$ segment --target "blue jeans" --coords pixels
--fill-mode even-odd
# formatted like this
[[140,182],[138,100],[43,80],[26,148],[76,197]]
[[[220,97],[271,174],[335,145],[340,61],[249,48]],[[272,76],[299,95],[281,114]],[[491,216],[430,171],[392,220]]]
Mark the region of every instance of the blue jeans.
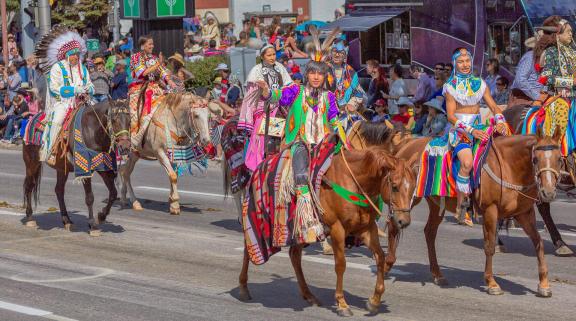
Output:
[[4,136],[3,138],[6,140],[10,140],[14,137],[15,133],[19,132],[18,130],[20,127],[22,121],[22,117],[13,116],[9,116],[7,119],[7,123],[5,131]]
[[96,102],[100,102],[107,101],[108,99],[108,95],[104,94],[99,94],[97,95],[93,95],[93,97]]

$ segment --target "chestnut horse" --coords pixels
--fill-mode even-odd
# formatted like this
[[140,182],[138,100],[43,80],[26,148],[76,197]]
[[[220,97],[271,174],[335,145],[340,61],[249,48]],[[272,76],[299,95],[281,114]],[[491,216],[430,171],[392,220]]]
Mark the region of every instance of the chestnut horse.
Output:
[[[338,315],[351,317],[352,313],[344,297],[343,282],[343,275],[346,268],[345,252],[345,238],[349,235],[359,236],[372,252],[377,264],[377,279],[374,293],[367,303],[367,309],[373,313],[377,312],[385,289],[384,280],[384,272],[385,254],[381,247],[379,242],[376,218],[380,210],[375,207],[362,207],[349,203],[331,189],[326,182],[333,182],[350,191],[373,198],[380,196],[384,199],[389,200],[390,205],[388,214],[390,222],[398,230],[407,227],[410,223],[410,209],[412,198],[415,188],[415,176],[409,165],[404,161],[391,156],[388,152],[376,146],[362,150],[343,150],[333,158],[331,166],[325,174],[319,197],[323,212],[323,220],[325,225],[329,227],[329,232],[334,250],[335,269],[337,276],[337,280],[335,296]],[[320,305],[320,301],[312,294],[306,283],[301,265],[303,245],[292,245],[289,251],[290,258],[297,278],[301,294],[305,300],[314,305]],[[249,255],[245,248],[242,270],[239,279],[240,300],[251,300],[247,285],[248,277]]]
[[[549,202],[541,202],[536,205],[550,235],[553,244],[555,248],[555,254],[558,256],[572,256],[574,253],[565,243],[555,224],[551,215]],[[525,116],[525,110],[531,106],[527,105],[518,105],[516,106],[512,106],[506,109],[503,113],[508,122],[516,134],[522,134],[522,127]],[[567,181],[565,185],[572,188],[574,187],[574,173],[572,173],[561,171],[563,178],[561,181]],[[570,167],[567,159],[563,159],[566,168]],[[573,155],[573,162],[576,160]]]
[[[117,143],[121,151],[128,151],[130,147],[129,130],[130,117],[128,108],[125,100],[100,102],[92,106],[85,104],[82,108],[86,108],[81,120],[82,128],[82,139],[86,147],[98,152],[108,152],[112,144]],[[39,159],[40,153],[40,146],[26,143],[23,147],[23,158],[26,169],[26,175],[24,183],[24,204],[26,208],[26,217],[24,221],[26,226],[36,228],[37,224],[32,215],[32,198],[37,203],[42,171],[42,164]],[[94,196],[92,191],[91,178],[82,179],[85,194],[85,201],[88,208],[90,236],[100,236],[99,224],[105,221],[113,203],[117,196],[115,181],[116,173],[109,171],[97,172],[102,178],[109,192],[107,203],[95,219],[93,213]],[[71,146],[66,150],[62,150],[62,145],[56,145],[56,163],[53,167],[57,172],[57,180],[55,191],[59,205],[62,221],[66,230],[71,230],[73,223],[68,214],[64,199],[66,181],[69,174],[74,168],[71,162],[73,150]],[[74,120],[71,121],[71,129],[68,134],[67,140],[71,145],[74,139]]]

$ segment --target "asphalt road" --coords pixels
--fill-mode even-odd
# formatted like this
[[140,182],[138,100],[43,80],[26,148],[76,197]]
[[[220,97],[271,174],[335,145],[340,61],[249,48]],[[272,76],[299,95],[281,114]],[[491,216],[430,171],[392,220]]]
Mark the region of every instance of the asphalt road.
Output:
[[[277,254],[265,265],[251,268],[249,285],[253,300],[247,304],[238,300],[238,275],[241,265],[243,240],[232,200],[222,198],[221,176],[217,167],[212,168],[206,178],[183,178],[180,183],[182,214],[174,217],[168,214],[168,180],[157,162],[140,162],[135,172],[133,184],[145,210],[140,212],[114,207],[101,237],[89,237],[82,187],[70,181],[67,186],[66,202],[76,227],[72,233],[64,230],[58,213],[49,208],[58,206],[53,192],[55,174],[51,169],[45,169],[41,192],[41,202],[36,212],[39,229],[26,228],[21,223],[22,187],[24,168],[19,151],[0,150],[0,203],[0,227],[0,320],[336,320],[334,301],[335,276],[332,257],[321,255],[319,245],[308,246],[302,267],[312,291],[323,303],[323,307],[309,307],[301,298],[286,251]],[[538,279],[536,257],[531,243],[521,230],[514,229],[503,237],[509,252],[495,256],[494,270],[505,295],[496,297],[486,294],[483,280],[484,258],[481,226],[468,228],[456,225],[450,217],[441,225],[437,242],[439,262],[450,286],[441,288],[431,283],[423,231],[427,214],[425,206],[421,205],[413,211],[413,221],[401,238],[397,264],[386,280],[386,290],[378,316],[369,315],[364,306],[375,285],[374,262],[366,248],[357,248],[347,252],[347,269],[344,281],[346,297],[354,313],[353,320],[574,320],[576,316],[576,258],[555,258],[548,234],[543,231],[553,296],[547,299],[536,297]],[[553,214],[566,241],[576,250],[576,203],[561,198],[552,205]],[[98,177],[94,187],[98,208],[108,193]]]

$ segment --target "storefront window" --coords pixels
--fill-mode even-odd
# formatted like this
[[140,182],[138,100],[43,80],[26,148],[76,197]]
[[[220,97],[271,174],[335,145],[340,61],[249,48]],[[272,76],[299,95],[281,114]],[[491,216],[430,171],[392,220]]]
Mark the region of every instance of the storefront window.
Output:
[[503,67],[514,73],[516,67],[519,62],[523,54],[529,50],[524,44],[525,40],[531,37],[527,20],[519,20],[516,24],[506,23],[494,23],[488,26],[488,44],[487,48],[489,57],[498,59],[502,67]]
[[394,64],[398,62],[407,66],[411,62],[410,47],[410,12],[406,12],[381,24],[365,32],[360,32],[361,51],[361,63],[365,64],[367,60],[375,59],[384,64]]

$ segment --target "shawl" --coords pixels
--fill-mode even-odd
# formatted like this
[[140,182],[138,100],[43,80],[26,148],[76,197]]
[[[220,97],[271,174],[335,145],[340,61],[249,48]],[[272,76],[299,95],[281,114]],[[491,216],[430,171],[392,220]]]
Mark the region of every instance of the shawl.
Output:
[[[263,69],[263,64],[256,64],[250,72],[246,80],[247,83],[254,83],[257,81],[267,81],[264,74]],[[292,80],[286,69],[281,63],[275,62],[274,65],[274,69],[281,75],[282,83],[285,86],[291,84]]]
[[456,63],[457,58],[463,54],[468,54],[473,62],[473,56],[467,49],[465,53],[460,51],[453,55],[452,59],[452,63],[454,67],[451,76],[443,87],[443,95],[449,93],[457,102],[463,106],[469,106],[478,104],[482,99],[487,87],[485,82],[479,77],[473,76],[473,67],[468,74],[461,73],[457,70]]

